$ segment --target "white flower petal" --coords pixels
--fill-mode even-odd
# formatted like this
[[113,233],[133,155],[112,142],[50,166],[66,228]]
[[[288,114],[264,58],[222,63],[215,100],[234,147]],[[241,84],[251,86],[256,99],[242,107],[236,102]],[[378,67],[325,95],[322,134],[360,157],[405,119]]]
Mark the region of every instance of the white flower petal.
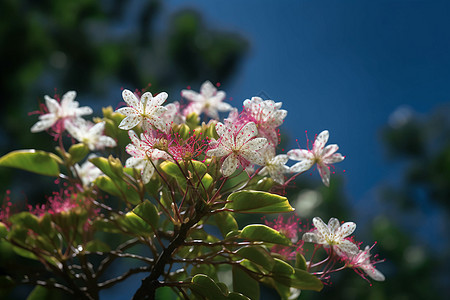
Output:
[[190,90],[182,90],[181,92],[181,96],[185,98],[190,101],[195,102],[200,101],[199,94],[197,92]]
[[317,234],[316,234],[312,232],[306,232],[308,233],[304,233],[302,237],[302,240],[306,242],[317,243],[318,243],[318,238]]
[[331,233],[336,234],[336,229],[337,231],[339,227],[340,229],[340,224],[338,219],[336,218],[330,218],[329,222],[328,223],[328,227]]
[[242,152],[246,151],[245,152],[249,151],[254,152],[264,148],[268,145],[268,142],[266,138],[254,138],[249,141],[242,146],[241,150]]
[[208,150],[206,154],[207,156],[212,157],[212,156],[221,157],[229,154],[230,152],[226,149],[224,147],[218,146],[217,148]]
[[124,89],[122,93],[123,100],[127,103],[127,105],[136,109],[137,109],[143,106],[142,105],[134,93],[129,90],[125,89]]
[[324,130],[317,136],[313,146],[313,150],[311,150],[315,153],[313,154],[320,155],[322,150],[327,142],[329,137],[329,133],[328,130]]
[[144,167],[141,172],[141,175],[143,183],[148,183],[153,175],[155,169],[151,162],[147,161]]
[[326,164],[332,164],[340,162],[344,160],[346,158],[339,153],[336,153],[332,155],[332,156],[325,159],[322,161]]
[[329,187],[330,181],[330,171],[328,166],[323,164],[319,164],[318,162],[317,167],[317,168],[324,184],[325,186]]
[[346,222],[339,227],[335,233],[336,236],[340,238],[344,238],[347,237],[353,233],[356,228],[356,224],[353,222]]
[[363,265],[359,267],[364,270],[364,271],[368,276],[374,280],[379,281],[385,281],[385,277],[379,270],[375,269],[376,268],[372,265],[371,264],[367,265]]
[[239,162],[235,155],[234,154],[230,154],[224,161],[221,167],[221,171],[223,175],[223,176],[228,177],[232,175],[236,170],[239,166]]
[[328,227],[323,221],[322,219],[318,217],[314,217],[313,219],[313,223],[317,230],[318,230],[318,234],[324,237],[325,240],[330,240],[332,235]]
[[210,98],[211,97],[215,94],[217,90],[214,86],[210,81],[205,81],[201,86],[200,90],[201,94],[205,96],[206,98]]
[[273,158],[272,162],[273,164],[284,165],[288,162],[289,159],[287,155],[283,154],[279,155],[278,155]]
[[321,157],[324,159],[328,158],[330,156],[338,150],[339,148],[337,144],[332,144],[327,146],[322,150]]
[[258,131],[256,126],[254,122],[249,122],[242,127],[237,134],[236,139],[236,147],[238,148],[242,147],[245,143],[258,134]]
[[297,163],[290,167],[290,172],[295,173],[301,173],[306,171],[311,168],[314,163],[312,160],[305,160]]
[[30,131],[33,133],[40,132],[45,130],[53,126],[56,121],[56,118],[48,118],[50,119],[41,120],[36,123],[31,127]]
[[99,141],[99,145],[101,145],[101,148],[106,147],[113,147],[117,146],[117,145],[116,141],[112,138],[108,136],[100,136]]
[[335,245],[338,255],[343,256],[353,256],[358,254],[359,250],[358,246],[348,240],[344,240],[341,240],[339,244]]
[[142,121],[142,117],[138,115],[131,115],[129,116],[128,116],[122,120],[118,127],[121,129],[125,130],[129,130],[136,126]]
[[314,156],[310,151],[303,149],[294,149],[287,152],[287,154],[288,158],[292,160],[302,161],[303,160],[311,160],[315,157]]
[[153,106],[160,106],[165,102],[168,97],[168,94],[165,92],[160,92],[159,94],[152,98],[154,99],[151,101]]
[[60,110],[60,105],[57,100],[53,99],[46,95],[44,98],[45,98],[46,106],[49,111],[49,113],[59,114]]

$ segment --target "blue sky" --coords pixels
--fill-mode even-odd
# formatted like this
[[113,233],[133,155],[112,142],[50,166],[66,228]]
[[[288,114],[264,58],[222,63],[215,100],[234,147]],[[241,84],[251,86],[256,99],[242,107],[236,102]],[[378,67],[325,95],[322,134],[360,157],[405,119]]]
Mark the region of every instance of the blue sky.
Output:
[[305,147],[305,129],[311,138],[324,129],[330,130],[330,143],[338,143],[347,160],[337,166],[337,170],[345,170],[346,186],[350,196],[356,202],[364,201],[373,186],[391,175],[392,169],[384,159],[379,137],[379,128],[387,123],[390,115],[399,106],[406,105],[420,113],[429,112],[440,103],[447,102],[450,98],[450,1],[360,1],[236,1],[182,1],[172,0],[166,2],[165,13],[169,14],[181,8],[191,7],[201,12],[210,27],[242,33],[251,43],[250,52],[234,79],[224,88],[237,103],[263,91],[274,100],[283,102],[283,107],[289,111],[283,127],[292,138],[291,147],[295,147],[295,138]]

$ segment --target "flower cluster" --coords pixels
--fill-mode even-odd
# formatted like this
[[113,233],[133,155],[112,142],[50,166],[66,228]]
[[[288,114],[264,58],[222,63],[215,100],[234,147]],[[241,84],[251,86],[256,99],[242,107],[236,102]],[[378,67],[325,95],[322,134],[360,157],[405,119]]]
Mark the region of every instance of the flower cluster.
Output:
[[76,96],[76,92],[70,91],[63,95],[62,99],[60,102],[45,95],[45,100],[46,106],[44,106],[46,113],[41,114],[37,123],[32,126],[31,132],[41,132],[53,128],[59,137],[66,130],[74,138],[80,142],[86,144],[90,150],[101,150],[107,147],[116,147],[116,141],[110,137],[103,135],[105,124],[103,121],[95,124],[82,118],[82,116],[92,114],[93,110],[88,106],[80,107],[78,102],[74,100]]
[[[364,278],[383,282],[385,276],[374,267],[375,261],[370,252],[374,246],[361,249],[352,236],[357,224],[351,222],[342,223],[332,217],[326,225],[318,216],[312,220],[314,228],[307,231],[284,194],[292,181],[315,165],[325,185],[329,186],[332,165],[344,160],[336,144],[326,145],[330,134],[326,129],[317,135],[311,148],[280,151],[279,128],[288,114],[280,102],[254,97],[244,100],[241,111],[227,103],[225,93],[206,80],[198,92],[186,88],[180,94],[188,103],[168,102],[168,93],[133,92],[124,88],[122,95],[125,105],[115,110],[110,107],[103,109],[103,118],[85,119],[93,110],[88,107],[79,107],[75,92],[67,92],[61,99],[46,97],[38,122],[31,128],[32,132],[47,131],[59,140],[54,153],[32,149],[15,151],[0,157],[0,166],[15,167],[42,175],[55,176],[60,189],[47,198],[46,204],[31,206],[26,212],[12,213],[9,198],[0,211],[0,238],[10,243],[18,254],[41,261],[47,271],[21,278],[19,282],[37,285],[49,285],[80,299],[98,299],[100,291],[126,279],[136,273],[149,272],[133,299],[155,299],[157,287],[171,287],[178,298],[218,298],[254,299],[259,297],[259,282],[273,287],[283,299],[295,299],[303,288],[320,291],[331,273],[348,268],[353,269]],[[100,282],[114,260],[123,258],[138,260],[147,266],[128,270],[125,274]],[[241,229],[234,216],[240,213],[274,214],[279,216],[271,221],[264,218],[265,224],[250,224]],[[234,284],[232,293],[224,284],[215,282],[223,264],[231,269]],[[317,249],[328,254],[324,260],[317,261]],[[120,245],[110,241],[110,234],[125,242]],[[138,254],[133,252],[142,247],[147,251]],[[55,278],[48,278],[49,271],[55,273]],[[216,226],[218,230],[210,230],[209,226]]]
[[[315,227],[311,232],[305,233],[302,238],[304,242],[311,242],[330,249],[330,259],[338,259],[344,262],[346,267],[363,270],[368,276],[377,281],[384,281],[384,275],[379,271],[375,269],[374,264],[370,259],[370,248],[367,246],[364,251],[359,249],[359,245],[354,242],[350,236],[356,230],[356,224],[353,222],[347,222],[340,224],[338,219],[332,217],[326,225],[321,218],[316,217],[312,219]],[[330,270],[326,270],[324,273],[330,272]],[[363,274],[359,273],[364,278],[365,278]]]

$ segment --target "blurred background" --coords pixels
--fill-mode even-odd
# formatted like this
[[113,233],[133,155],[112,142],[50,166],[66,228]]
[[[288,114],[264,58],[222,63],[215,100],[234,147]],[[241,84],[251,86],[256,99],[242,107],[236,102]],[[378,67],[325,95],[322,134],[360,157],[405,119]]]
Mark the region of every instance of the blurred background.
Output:
[[[2,107],[0,111],[0,155],[16,149],[34,148],[52,150],[51,138],[45,133],[31,134],[29,130],[38,118],[27,114],[37,109],[44,96],[76,89],[80,106],[91,105],[98,116],[105,105],[116,107],[121,101],[121,88],[149,90],[153,93],[168,91],[170,101],[181,101],[180,90],[188,86],[197,91],[204,80],[218,83],[234,106],[240,107],[243,100],[256,95],[281,102],[289,113],[281,130],[283,141],[279,152],[299,147],[306,148],[306,130],[310,140],[324,129],[330,130],[330,143],[337,143],[347,159],[336,166],[329,188],[323,187],[316,171],[302,175],[289,195],[304,223],[316,215],[326,220],[333,217],[357,222],[356,239],[368,245],[378,242],[373,251],[387,261],[376,266],[386,275],[386,282],[369,284],[350,270],[336,274],[322,293],[303,292],[300,299],[443,299],[450,294],[450,242],[449,238],[450,184],[450,2],[426,0],[270,1],[211,1],[67,0],[63,1],[1,0],[0,5],[0,80]],[[0,185],[2,196],[10,189],[12,200],[32,203],[51,193],[52,181],[23,172],[1,168]],[[137,276],[102,294],[107,299],[127,299],[138,286],[141,277]],[[263,289],[263,299],[278,299],[273,292]],[[25,297],[28,289],[22,290],[5,297]],[[5,255],[0,257],[0,268],[5,268]]]

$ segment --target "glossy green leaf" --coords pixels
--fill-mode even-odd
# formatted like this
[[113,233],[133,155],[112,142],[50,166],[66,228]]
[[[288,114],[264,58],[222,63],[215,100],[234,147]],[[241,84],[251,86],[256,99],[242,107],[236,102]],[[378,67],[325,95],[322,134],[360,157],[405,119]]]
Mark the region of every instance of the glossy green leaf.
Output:
[[299,251],[296,255],[296,260],[295,267],[302,270],[306,271],[307,267],[307,263],[305,258]]
[[190,286],[190,289],[207,299],[211,299],[218,300],[226,299],[226,295],[224,294],[220,288],[211,278],[206,275],[202,274],[197,274],[192,278],[192,282]]
[[40,227],[38,217],[37,217],[29,212],[21,212],[11,216],[10,219],[11,222],[16,225],[20,225],[28,229],[30,229],[37,233],[41,233],[41,229]]
[[76,163],[84,159],[89,152],[89,148],[83,143],[79,143],[71,146],[68,151],[71,156],[71,158],[72,162]]
[[217,280],[217,273],[216,269],[213,265],[209,264],[200,264],[194,266],[191,271],[191,276],[194,276],[198,274],[202,274],[206,275],[212,279],[215,280]]
[[63,163],[59,157],[52,153],[32,149],[30,150],[21,150],[13,151],[7,154],[0,158],[0,166],[11,167],[25,170],[31,172],[43,175],[52,176],[58,176],[60,173],[59,164]]
[[267,192],[243,190],[245,191],[239,191],[232,194],[228,197],[227,201],[232,201],[226,204],[225,208],[230,209],[236,212],[245,213],[277,213],[290,212],[294,210],[290,205],[288,199],[285,197],[273,194]]
[[275,274],[275,279],[277,274],[278,275],[289,276],[294,274],[294,269],[291,265],[284,261],[276,258],[274,258],[274,265],[272,271],[273,274]]
[[27,300],[40,300],[44,299],[49,300],[57,300],[62,299],[67,295],[65,295],[61,292],[59,290],[53,289],[48,289],[42,286],[36,286],[30,294],[28,295]]
[[117,220],[102,219],[98,219],[94,221],[94,227],[97,231],[113,233],[120,233],[122,232],[120,229],[119,225],[116,224],[116,222],[120,224],[121,223]]
[[269,177],[265,177],[261,179],[256,183],[256,184],[255,188],[259,191],[268,191],[273,187],[274,183],[275,183],[273,179]]
[[323,287],[323,285],[321,281],[315,276],[304,270],[299,269],[295,268],[295,274],[291,277],[290,286],[300,289],[304,290],[308,290],[321,291]]
[[260,246],[245,246],[236,251],[236,255],[240,257],[245,258],[265,268],[266,270],[270,271],[274,268],[275,262],[273,258],[267,250]]
[[108,252],[111,250],[108,244],[98,240],[92,240],[87,243],[84,250],[88,251],[89,252]]
[[141,218],[148,224],[152,226],[152,228],[157,229],[158,227],[159,216],[157,208],[148,200],[146,200],[140,204],[136,207],[133,210],[134,213]]
[[93,183],[97,186],[103,191],[110,194],[121,198],[125,201],[135,205],[141,202],[139,194],[132,187],[127,185],[125,182],[120,179],[115,181],[107,176],[103,175],[96,178]]
[[193,276],[190,288],[194,293],[199,295],[207,299],[220,300],[249,300],[249,298],[239,293],[234,292],[226,294],[227,290],[223,289],[210,278],[207,275],[201,274]]
[[285,274],[277,273],[273,278],[274,280],[287,286],[297,288],[303,290],[309,290],[320,291],[323,287],[322,282],[315,276],[311,274],[306,271],[300,269],[294,268],[294,273],[288,276]]
[[138,216],[133,212],[128,212],[125,216],[125,218],[120,220],[121,225],[132,232],[139,235],[149,235],[152,230],[150,226],[140,217]]
[[19,247],[13,246],[12,248],[15,253],[23,257],[35,260],[39,260],[38,259],[33,253],[29,251]]
[[182,162],[178,165],[172,162],[168,161],[161,163],[160,167],[164,172],[166,174],[170,177],[174,179],[183,190],[186,189],[188,177],[193,184],[199,182],[199,178],[202,178],[205,174],[207,169],[206,165],[201,162],[194,160],[187,162],[186,164]]
[[240,267],[234,266],[232,268],[233,291],[240,293],[253,300],[256,300],[260,298],[260,292],[259,283],[253,278],[243,270]]
[[239,236],[244,239],[251,240],[259,241],[276,244],[285,245],[290,245],[291,241],[285,236],[274,229],[264,225],[259,224],[249,225],[243,228]]
[[220,230],[223,237],[226,237],[229,232],[236,230],[238,230],[238,225],[235,219],[230,212],[222,212],[220,213],[214,214],[214,220],[219,229]]
[[0,223],[0,239],[6,237],[8,233],[8,230],[5,224],[1,222]]

